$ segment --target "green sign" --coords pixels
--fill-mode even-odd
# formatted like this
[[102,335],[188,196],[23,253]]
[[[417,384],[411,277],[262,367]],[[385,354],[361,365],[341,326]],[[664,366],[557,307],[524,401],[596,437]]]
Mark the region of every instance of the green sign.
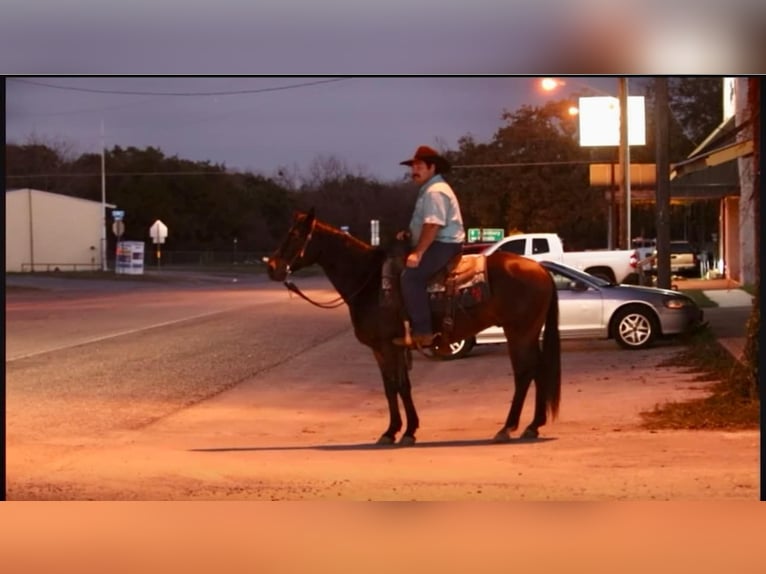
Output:
[[505,235],[503,228],[469,228],[467,231],[467,242],[471,243],[479,241],[486,242],[495,242],[501,240]]
[[487,242],[494,242],[498,241],[504,237],[504,230],[501,228],[482,228],[481,233],[481,240]]

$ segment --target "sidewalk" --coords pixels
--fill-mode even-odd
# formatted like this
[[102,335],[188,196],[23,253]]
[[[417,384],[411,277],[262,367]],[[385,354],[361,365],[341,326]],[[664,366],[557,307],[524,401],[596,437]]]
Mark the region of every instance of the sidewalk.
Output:
[[719,306],[704,309],[705,319],[721,345],[725,348],[738,360],[742,360],[746,339],[746,325],[751,313],[753,296],[740,288],[738,283],[729,279],[679,279],[672,283],[680,290],[700,289],[711,300]]

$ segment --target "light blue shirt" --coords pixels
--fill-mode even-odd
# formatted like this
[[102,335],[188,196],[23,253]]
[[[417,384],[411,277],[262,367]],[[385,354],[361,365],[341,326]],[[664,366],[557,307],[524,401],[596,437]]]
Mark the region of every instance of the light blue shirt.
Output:
[[452,189],[442,176],[437,174],[422,185],[419,191],[410,223],[410,229],[413,244],[417,244],[424,223],[436,224],[440,226],[434,241],[448,243],[462,243],[466,240],[461,212],[457,199]]

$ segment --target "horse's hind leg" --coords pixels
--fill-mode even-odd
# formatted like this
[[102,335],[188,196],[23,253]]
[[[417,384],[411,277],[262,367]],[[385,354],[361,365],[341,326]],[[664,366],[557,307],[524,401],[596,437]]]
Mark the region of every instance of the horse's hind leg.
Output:
[[[507,346],[514,374],[514,391],[508,415],[505,424],[494,437],[494,442],[506,442],[510,440],[510,434],[518,428],[525,400],[531,383],[535,375],[540,358],[537,342],[521,346],[513,342],[513,338],[509,335]],[[522,438],[531,438],[537,436],[537,428],[545,423],[545,410],[543,409],[543,422],[538,421],[538,409],[536,408],[534,421],[523,433]],[[540,391],[536,388],[538,396]]]

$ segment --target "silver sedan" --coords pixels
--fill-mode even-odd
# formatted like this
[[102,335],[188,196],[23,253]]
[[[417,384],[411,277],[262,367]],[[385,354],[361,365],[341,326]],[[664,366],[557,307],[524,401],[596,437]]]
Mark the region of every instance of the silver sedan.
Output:
[[[540,263],[551,273],[557,287],[559,302],[559,326],[561,339],[613,339],[622,347],[628,349],[644,349],[659,338],[682,334],[691,331],[702,323],[704,313],[691,298],[677,291],[631,285],[617,285],[561,263],[544,261]],[[506,339],[501,327],[493,326],[479,333],[474,337],[450,344],[451,353],[445,358],[457,358],[467,355],[476,344],[504,343]]]

